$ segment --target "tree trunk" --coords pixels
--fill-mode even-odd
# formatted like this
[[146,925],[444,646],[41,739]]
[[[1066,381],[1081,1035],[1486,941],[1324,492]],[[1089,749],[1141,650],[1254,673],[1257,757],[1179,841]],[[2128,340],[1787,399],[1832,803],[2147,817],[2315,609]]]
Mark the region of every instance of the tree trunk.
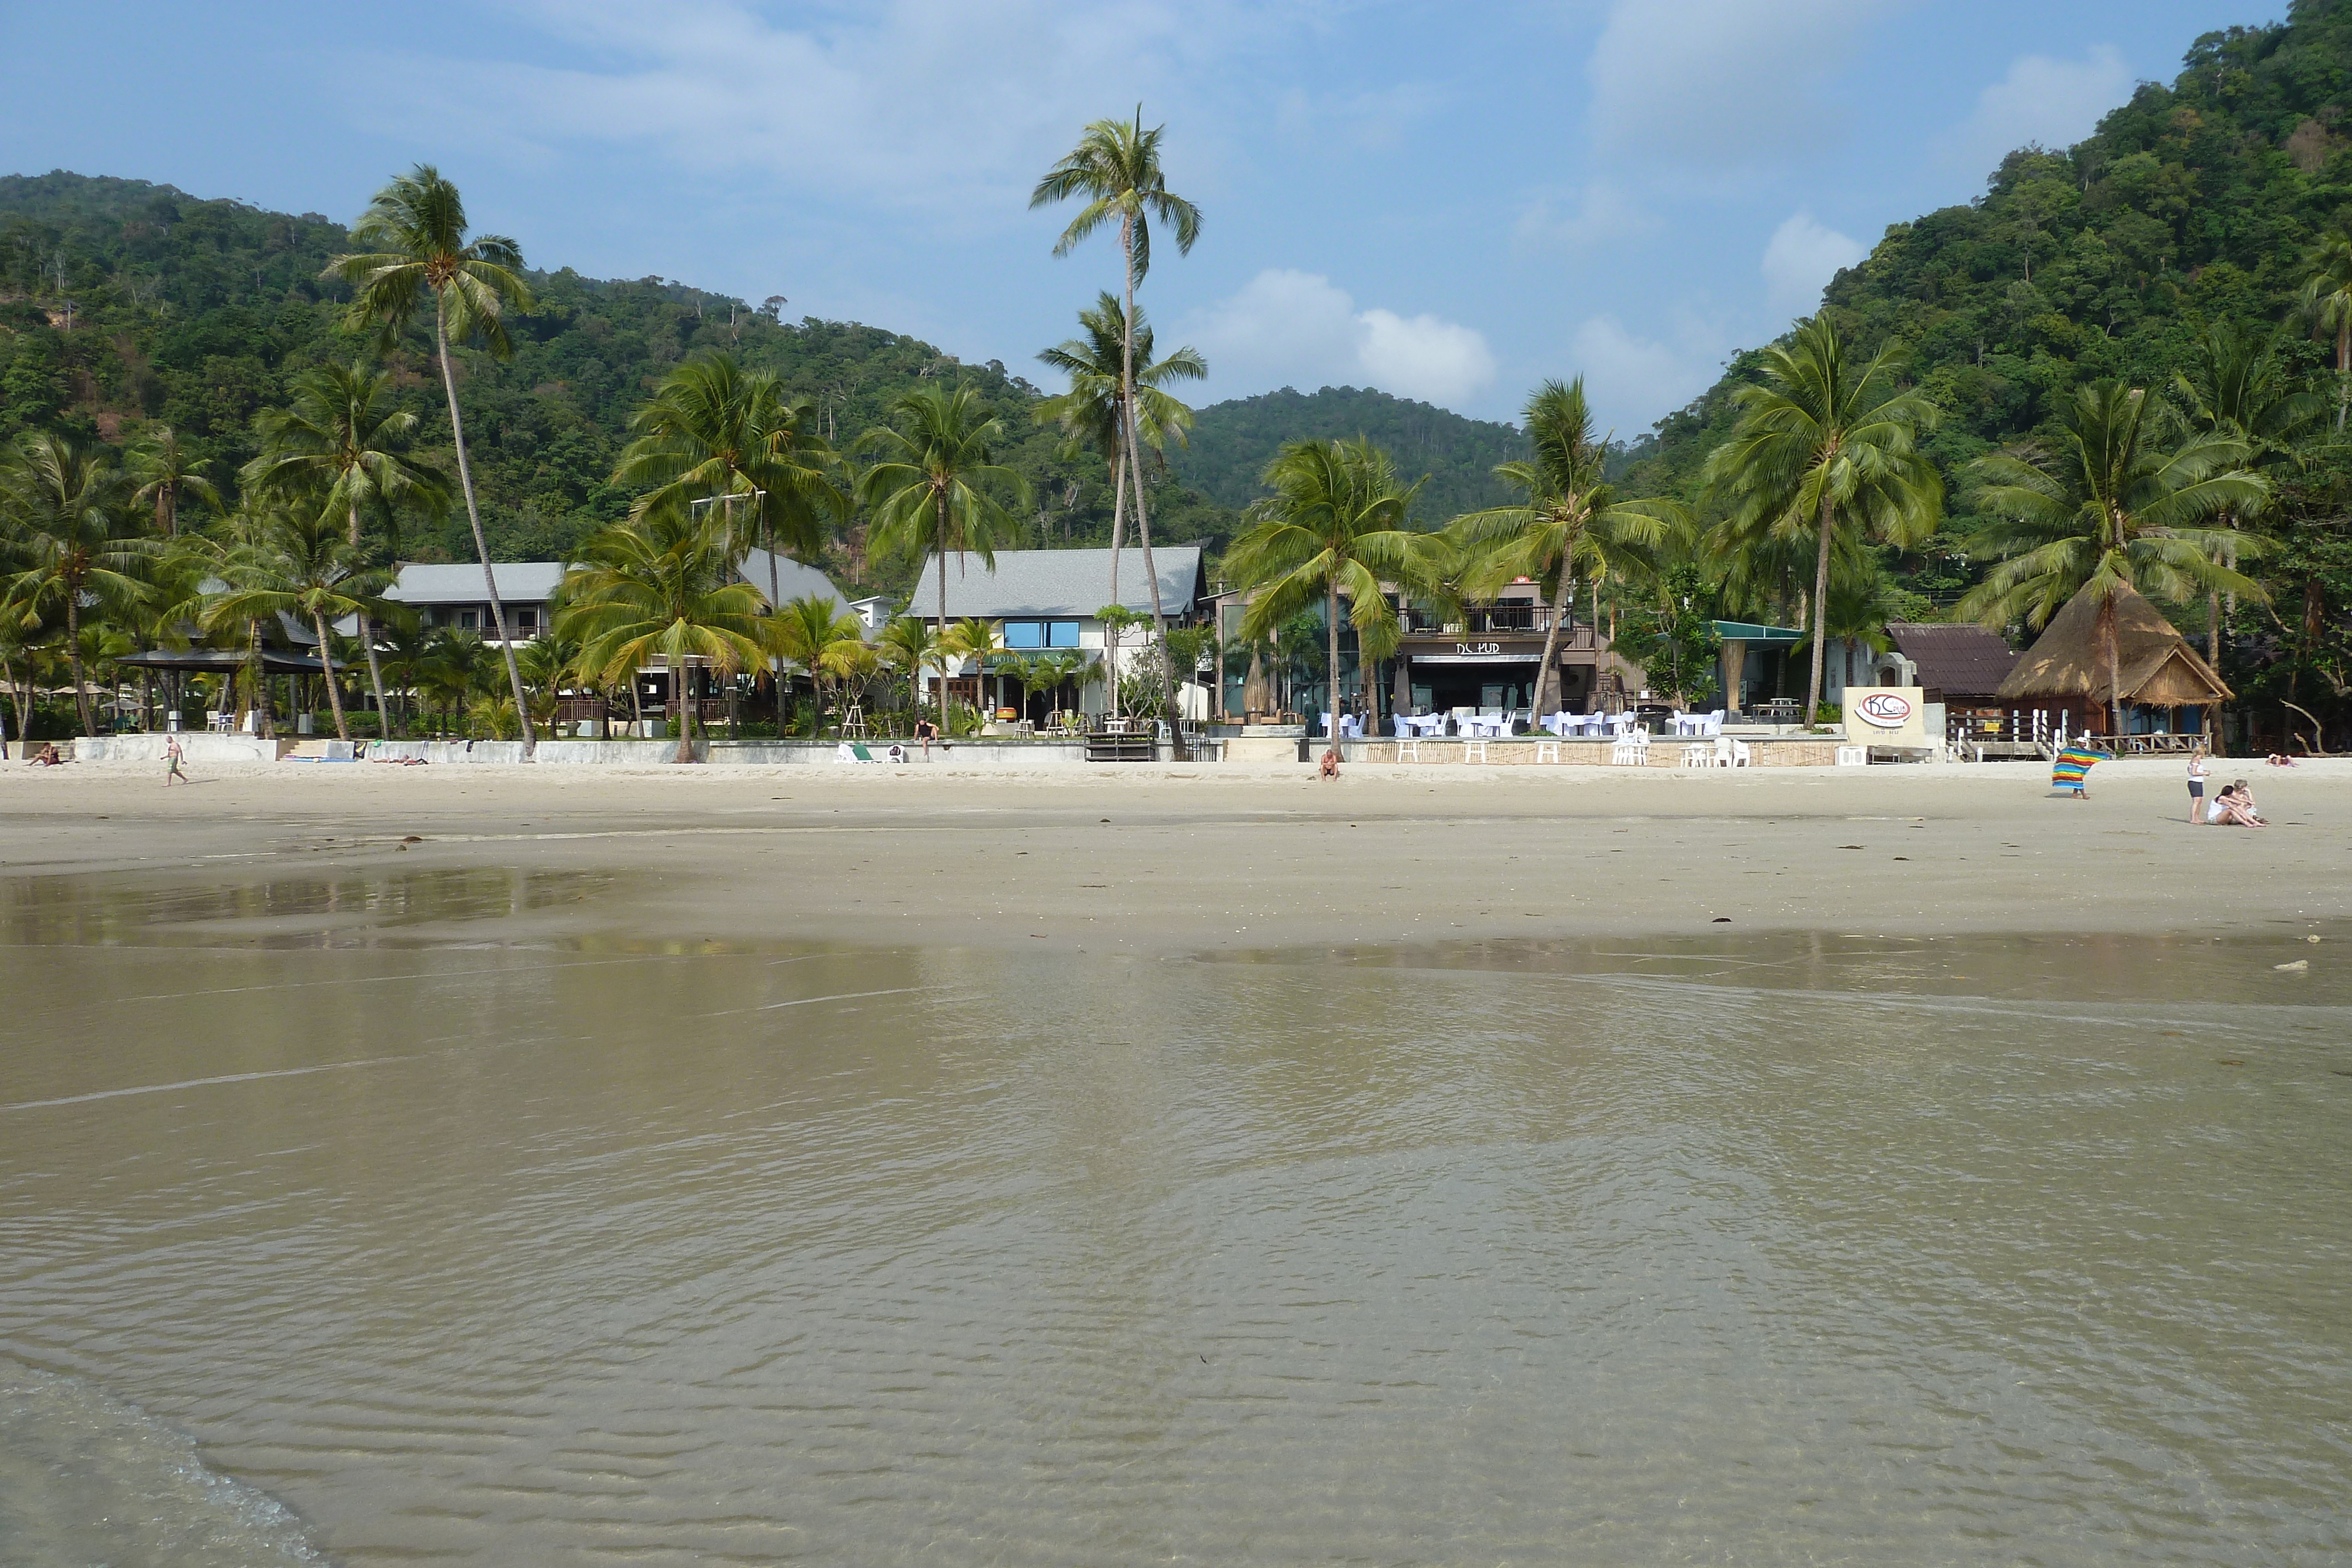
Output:
[[[946,495],[941,491],[935,495],[935,512],[938,533],[938,578],[939,634],[943,643],[948,630],[947,611],[947,591],[945,563],[948,532]],[[945,654],[943,650],[935,664],[940,738],[943,747],[948,738],[948,698]]]
[[472,480],[446,329],[446,312],[440,293],[436,293],[436,340],[456,450],[471,529],[485,578],[486,591],[501,646],[522,733],[525,760],[530,760],[535,755],[535,736],[502,604],[496,585]]
[[1550,623],[1548,629],[1532,699],[1533,718],[1539,726],[1546,715],[1546,693],[1552,692],[1556,702],[1559,688],[1557,661],[1562,625],[1573,598],[1569,563],[1572,556],[1572,538],[1570,549],[1564,550],[1559,580],[1552,601]]
[[2096,621],[2097,640],[2110,682],[2110,742],[2117,744],[2125,732],[2123,695],[2120,690],[2118,620],[2116,597],[2111,591],[2101,602]]
[[313,622],[319,640],[323,678],[336,726],[339,739],[348,743],[351,738],[328,640],[328,629],[322,614],[313,612]]
[[677,700],[680,728],[680,746],[673,762],[684,764],[694,762],[693,744],[695,701],[691,692],[691,661],[681,664],[682,655],[666,654]]
[[79,584],[69,582],[66,601],[68,628],[67,651],[76,705],[84,737],[94,737],[92,711],[86,688],[79,641]]
[[1327,583],[1328,690],[1329,702],[1328,731],[1330,747],[1337,749],[1340,733],[1340,683],[1339,663],[1338,597],[1335,574]]
[[1809,609],[1813,621],[1813,639],[1810,681],[1804,716],[1805,727],[1811,729],[1820,703],[1822,685],[1826,622],[1826,595],[1832,547],[1832,505],[1825,497],[1821,507],[1820,533],[1814,589]]
[[257,737],[274,738],[274,707],[262,660],[262,644],[259,619],[254,618],[248,621],[250,662],[247,681],[248,695],[253,706]]
[[2339,407],[2336,428],[2338,434],[2342,434],[2346,427],[2347,400],[2352,400],[2352,315],[2347,315],[2339,324],[2337,345],[2337,367],[2339,378]]
[[[1114,477],[1114,508],[1109,575],[1109,605],[1118,605],[1118,574],[1129,468],[1125,449],[1124,419],[1112,460]],[[1108,674],[1107,709],[1108,717],[1117,718],[1120,712],[1117,661],[1118,629],[1114,625],[1106,625],[1106,664]]]
[[[767,498],[761,497],[760,502],[763,525],[766,531],[771,576],[770,613],[774,615],[780,610],[777,601],[780,593],[780,571],[772,524],[766,523]],[[781,661],[772,656],[767,662],[773,687],[777,738],[781,741],[785,734],[785,682]]]
[[[2209,629],[2207,660],[2219,676],[2219,640],[2221,619],[2221,596],[2217,589],[2209,594]],[[2221,730],[2222,711],[2220,704],[2206,705],[2209,749],[2216,758],[2224,755]]]
[[[16,713],[17,738],[21,744],[29,741],[26,721],[26,706],[22,689],[16,681],[12,662],[0,661],[0,685],[5,686]],[[5,737],[0,737],[0,760],[6,760]],[[28,747],[20,747],[29,758]]]
[[[1166,655],[1163,606],[1151,549],[1137,420],[1133,363],[1134,316],[1134,283],[1133,218],[1131,214],[1122,217],[1125,304],[1122,343],[1122,403],[1129,455],[1135,487],[1135,506],[1143,567],[1149,582],[1154,636],[1162,650],[1160,664],[1164,711],[1173,711],[1172,664]],[[1337,680],[1336,664],[1331,677]]]

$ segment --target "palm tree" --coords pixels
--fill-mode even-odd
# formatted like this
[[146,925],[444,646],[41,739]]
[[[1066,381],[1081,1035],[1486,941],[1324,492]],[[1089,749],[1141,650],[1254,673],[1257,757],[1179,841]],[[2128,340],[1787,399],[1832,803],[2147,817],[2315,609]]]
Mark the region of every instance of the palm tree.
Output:
[[1123,267],[1123,324],[1120,385],[1124,444],[1134,480],[1138,536],[1150,585],[1154,630],[1165,625],[1143,492],[1137,395],[1135,289],[1150,268],[1150,220],[1155,216],[1172,229],[1181,254],[1189,254],[1200,233],[1201,214],[1192,203],[1167,191],[1160,153],[1164,127],[1142,128],[1139,104],[1132,123],[1103,119],[1087,127],[1077,146],[1048,171],[1033,190],[1031,209],[1075,198],[1086,201],[1055,244],[1055,255],[1063,256],[1114,218],[1118,221]]
[[971,661],[975,677],[986,674],[988,660],[1006,649],[998,624],[983,619],[968,617],[959,620],[941,634],[939,646],[942,654]]
[[765,596],[737,575],[733,533],[722,518],[660,513],[607,528],[587,541],[557,594],[556,634],[581,642],[583,666],[605,682],[639,668],[646,658],[658,653],[676,675],[681,703],[679,762],[692,762],[696,706],[690,689],[691,664],[698,660],[730,677],[763,658]]
[[[264,449],[239,472],[246,491],[316,507],[320,516],[343,519],[350,548],[362,545],[363,518],[380,524],[392,549],[398,549],[398,513],[410,505],[438,512],[447,502],[446,481],[440,474],[405,455],[402,449],[417,424],[416,416],[392,407],[390,378],[356,361],[316,366],[296,377],[288,407],[262,411],[255,423]],[[380,718],[389,716],[373,614],[362,622],[361,634]]]
[[[767,623],[773,653],[806,671],[817,686],[819,710],[822,714],[824,679],[843,661],[834,651],[847,643],[864,646],[862,624],[856,616],[839,610],[837,601],[826,595],[807,594],[778,607]],[[782,694],[780,679],[779,706],[781,737]]]
[[[616,485],[650,486],[632,507],[633,517],[657,508],[714,504],[738,529],[744,548],[756,542],[770,554],[769,602],[780,600],[779,550],[802,562],[813,562],[823,550],[828,521],[847,518],[849,500],[835,478],[840,460],[815,430],[813,400],[786,397],[774,375],[745,371],[731,355],[719,352],[696,356],[670,371],[629,423],[635,436],[622,452],[612,480]],[[783,719],[783,683],[776,683],[780,734]]]
[[433,301],[436,354],[441,371],[464,497],[529,758],[535,752],[535,738],[512,640],[494,578],[471,474],[450,351],[451,339],[465,342],[478,338],[492,355],[502,360],[512,352],[503,317],[508,307],[528,313],[534,302],[520,275],[522,258],[513,239],[493,235],[467,240],[467,225],[459,192],[432,166],[421,164],[382,189],[351,232],[359,251],[331,258],[325,273],[352,284],[356,291],[346,319],[352,327],[376,326],[386,346],[398,341],[427,294]]
[[348,742],[350,735],[332,653],[330,622],[357,616],[363,622],[382,608],[381,591],[388,584],[391,573],[370,565],[364,549],[347,540],[340,519],[331,511],[304,509],[274,515],[259,539],[232,548],[223,561],[221,574],[227,583],[226,591],[211,597],[205,612],[205,622],[214,627],[282,614],[302,617],[315,632],[326,686],[339,737]]
[[[2261,586],[2220,563],[2229,540],[2201,522],[2227,512],[2256,509],[2267,496],[2267,482],[2242,467],[2249,450],[2237,436],[2214,431],[2177,434],[2178,417],[2160,402],[2116,380],[2083,387],[2061,413],[2055,441],[2022,443],[1976,461],[1977,502],[2002,518],[1972,537],[2002,560],[1959,604],[1961,613],[1997,627],[2021,618],[2036,628],[2080,591],[2096,595],[2098,645],[2107,665],[2115,733],[2124,730],[2117,664],[2116,599],[2122,587],[2176,601],[2217,590],[2265,598]],[[2259,539],[2239,535],[2238,549],[2254,554]]]
[[920,673],[927,664],[938,668],[941,657],[937,630],[919,618],[905,614],[892,619],[877,634],[875,645],[883,663],[907,673],[910,707],[919,706]]
[[2339,393],[2335,429],[2339,435],[2345,432],[2347,405],[2352,405],[2352,229],[2340,226],[2321,235],[2306,257],[2307,277],[2300,297],[2301,308],[2314,333],[2334,336]]
[[[994,549],[1019,538],[1021,523],[982,486],[999,485],[1012,490],[1024,507],[1031,493],[1025,478],[993,459],[993,444],[1004,438],[1004,427],[971,387],[960,384],[951,388],[933,382],[901,394],[889,407],[905,429],[879,425],[862,434],[856,444],[881,454],[858,482],[858,499],[871,510],[873,547],[919,560],[925,549],[935,550],[938,560],[939,627],[946,627],[947,556],[974,554],[992,570]],[[940,728],[947,731],[947,685],[939,683]]]
[[436,732],[445,737],[452,732],[451,715],[465,708],[483,684],[487,667],[494,661],[478,634],[459,628],[437,627],[425,638],[420,652],[411,674],[419,695],[439,711],[440,720]]
[[1764,350],[1765,384],[1740,387],[1732,396],[1742,413],[1732,436],[1708,460],[1706,483],[1727,502],[1728,515],[1717,529],[1717,548],[1727,555],[1788,536],[1813,536],[1816,567],[1807,609],[1812,622],[1812,657],[1805,713],[1810,725],[1821,700],[1831,559],[1838,529],[1855,529],[1896,545],[1915,543],[1932,534],[1940,517],[1943,491],[1940,475],[1916,445],[1919,434],[1933,429],[1939,416],[1928,399],[1895,385],[1903,361],[1894,345],[1859,364],[1825,313],[1801,324],[1789,342]]
[[1559,641],[1579,573],[1629,567],[1688,532],[1688,510],[1671,499],[1620,500],[1604,477],[1607,443],[1596,438],[1580,377],[1570,382],[1548,381],[1532,394],[1522,415],[1534,454],[1529,461],[1503,464],[1493,472],[1526,497],[1517,505],[1464,515],[1449,529],[1470,562],[1462,578],[1466,593],[1482,598],[1517,578],[1529,578],[1549,591],[1551,612],[1534,695],[1537,715],[1549,712],[1557,692]]
[[183,493],[193,495],[216,510],[223,505],[217,488],[204,475],[212,463],[191,455],[170,425],[152,426],[127,452],[129,468],[137,486],[133,500],[152,507],[158,534],[168,540],[175,536],[179,497]]
[[[2270,335],[2244,333],[2222,323],[2210,327],[2194,347],[2189,370],[2176,372],[2172,382],[2195,427],[2236,439],[2247,447],[2246,465],[2254,470],[2303,460],[2298,444],[2325,414],[2324,400],[2296,387]],[[2222,598],[2219,589],[2209,591],[2208,662],[2219,668]],[[2230,507],[2219,515],[2223,528],[2233,533],[2255,519],[2243,509]],[[2234,540],[2226,544],[2221,564],[2234,568],[2238,549]]]
[[552,727],[562,688],[573,680],[580,649],[578,643],[556,635],[551,632],[532,640],[519,651],[518,657],[531,699],[531,712],[535,720]]
[[1328,640],[1328,706],[1336,743],[1339,702],[1339,601],[1347,597],[1359,639],[1363,679],[1369,687],[1372,660],[1394,649],[1399,632],[1396,611],[1382,591],[1382,579],[1414,584],[1428,577],[1433,551],[1430,536],[1412,530],[1407,516],[1419,485],[1401,488],[1388,455],[1361,438],[1334,442],[1305,441],[1285,444],[1261,479],[1271,495],[1249,508],[1255,524],[1235,540],[1225,559],[1228,575],[1237,587],[1255,591],[1240,625],[1244,639],[1266,638],[1320,598]]
[[1208,366],[1197,350],[1188,347],[1155,361],[1153,333],[1139,311],[1130,339],[1126,311],[1117,296],[1105,289],[1094,308],[1079,312],[1084,334],[1039,353],[1039,360],[1070,377],[1069,392],[1041,401],[1034,414],[1040,423],[1057,423],[1070,442],[1089,444],[1107,461],[1114,484],[1110,599],[1118,601],[1118,575],[1129,465],[1125,460],[1126,371],[1131,343],[1138,408],[1136,426],[1143,443],[1159,454],[1171,436],[1181,444],[1192,421],[1192,411],[1163,390],[1168,382],[1205,378]]
[[7,570],[0,584],[13,617],[26,627],[61,612],[78,713],[84,736],[96,733],[80,653],[81,615],[86,603],[109,611],[125,610],[142,597],[162,549],[159,541],[144,536],[130,506],[124,477],[99,454],[87,452],[62,435],[40,434],[26,437],[0,462],[0,517],[6,525],[0,536],[0,560]]

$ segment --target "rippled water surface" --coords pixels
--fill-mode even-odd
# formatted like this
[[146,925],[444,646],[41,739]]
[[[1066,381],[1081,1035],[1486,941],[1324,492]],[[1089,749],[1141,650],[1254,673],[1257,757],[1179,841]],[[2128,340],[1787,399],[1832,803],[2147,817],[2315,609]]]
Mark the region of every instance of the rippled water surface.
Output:
[[707,933],[627,943],[549,924],[626,893],[606,878],[321,874],[265,887],[141,890],[94,878],[0,888],[0,1561],[7,1564],[937,1563],[2335,1563],[2351,1552],[2352,988],[2300,925],[2233,942],[1895,942],[1871,936],[1256,953],[1208,959],[773,949]]

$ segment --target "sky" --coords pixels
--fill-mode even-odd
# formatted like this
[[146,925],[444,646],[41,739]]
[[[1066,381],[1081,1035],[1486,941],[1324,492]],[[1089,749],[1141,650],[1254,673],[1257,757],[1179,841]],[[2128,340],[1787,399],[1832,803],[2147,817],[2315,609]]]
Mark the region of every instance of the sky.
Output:
[[1706,389],[1734,351],[1772,339],[1894,223],[1973,197],[2007,149],[2077,141],[2140,79],[2170,80],[2199,33],[2273,19],[2283,0],[1588,0],[1486,5],[1412,0],[897,0],[789,5],[735,0],[415,0],[394,12],[334,4],[83,2],[14,8],[0,77],[0,172],[114,174],[349,222],[391,173],[429,161],[459,184],[477,229],[514,236],[530,265],[609,277],[661,277],[818,319],[862,320],[1048,382],[1034,353],[1075,331],[1075,312],[1119,278],[1114,238],[1051,254],[1071,209],[1031,211],[1029,191],[1091,120],[1134,114],[1164,127],[1168,184],[1200,205],[1204,225],[1189,256],[1161,239],[1140,298],[1164,345],[1193,344],[1212,366],[1198,403],[1288,386],[1369,385],[1483,418],[1510,419],[1542,379],[1582,375],[1603,423],[1628,439]]

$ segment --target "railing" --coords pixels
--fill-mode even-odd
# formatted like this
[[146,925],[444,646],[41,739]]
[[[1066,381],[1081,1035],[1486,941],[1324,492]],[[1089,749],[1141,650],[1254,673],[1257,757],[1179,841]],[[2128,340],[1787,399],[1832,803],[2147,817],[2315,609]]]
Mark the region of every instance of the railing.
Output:
[[[1555,617],[1550,605],[1523,601],[1479,606],[1465,606],[1457,619],[1449,620],[1414,608],[1402,612],[1403,630],[1409,634],[1464,638],[1496,634],[1540,635],[1550,632]],[[1563,647],[1592,647],[1592,628],[1588,624],[1580,624],[1570,612],[1560,617]]]

